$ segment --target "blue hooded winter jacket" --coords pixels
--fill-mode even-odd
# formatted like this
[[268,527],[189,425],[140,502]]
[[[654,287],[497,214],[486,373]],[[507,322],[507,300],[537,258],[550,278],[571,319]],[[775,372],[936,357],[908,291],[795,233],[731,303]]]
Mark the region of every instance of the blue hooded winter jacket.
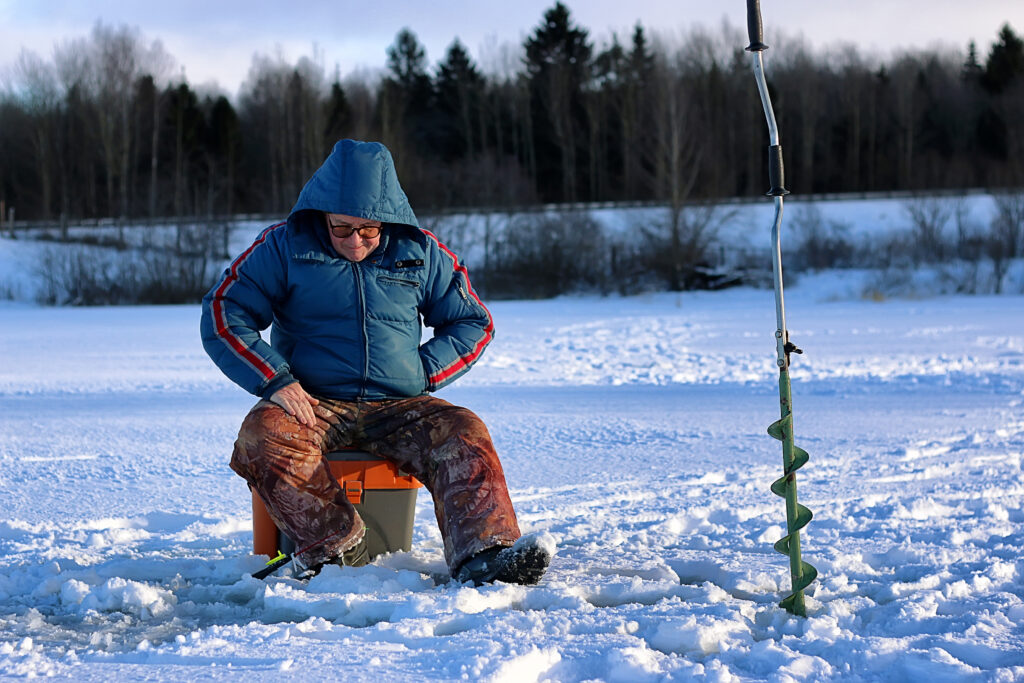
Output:
[[[415,396],[438,389],[467,371],[493,338],[491,316],[471,287],[465,266],[432,234],[421,228],[398,181],[391,155],[384,145],[342,139],[304,187],[286,222],[269,227],[234,261],[203,300],[201,330],[205,350],[227,376],[249,392],[267,398],[282,387],[297,380],[311,394],[337,399],[376,400]],[[323,216],[323,212],[344,214],[384,223],[379,246],[361,262],[352,262],[338,255],[332,247]],[[422,324],[433,329],[433,338],[422,342]],[[259,333],[272,325],[269,345]]]

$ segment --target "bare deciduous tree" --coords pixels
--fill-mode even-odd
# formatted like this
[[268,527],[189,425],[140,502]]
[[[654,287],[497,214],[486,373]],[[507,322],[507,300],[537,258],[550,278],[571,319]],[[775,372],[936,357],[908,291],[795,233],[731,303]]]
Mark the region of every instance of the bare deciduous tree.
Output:
[[92,33],[93,63],[93,82],[96,97],[100,139],[103,146],[106,168],[107,202],[109,207],[116,208],[119,216],[124,217],[129,214],[129,163],[131,158],[134,126],[132,107],[135,81],[141,73],[144,49],[137,31],[126,27],[114,28],[98,23]]
[[988,243],[988,254],[993,264],[993,277],[995,294],[1001,293],[1003,280],[1011,259],[1024,255],[1024,194],[1016,193],[996,196],[996,211],[991,223],[991,232]]
[[266,155],[265,159],[268,189],[265,210],[280,210],[289,205],[310,173],[323,161],[326,151],[324,110],[322,105],[328,90],[323,66],[315,60],[303,57],[293,67],[280,53],[274,58],[255,54],[241,97],[242,107],[252,129],[264,137],[261,142]]
[[699,126],[696,122],[696,103],[687,82],[679,73],[675,65],[659,60],[654,73],[655,112],[654,117],[654,163],[659,197],[668,202],[669,260],[669,287],[676,292],[683,288],[685,270],[693,259],[687,253],[688,247],[683,212],[691,195],[701,169],[699,162],[703,149]]
[[951,220],[955,214],[955,203],[939,198],[919,198],[904,203],[904,210],[910,223],[914,241],[912,256],[916,263],[941,261],[946,255],[947,240],[945,234]]
[[13,66],[13,85],[14,95],[21,103],[31,123],[31,142],[39,178],[40,196],[39,201],[45,217],[49,217],[53,203],[54,185],[56,173],[56,153],[51,136],[57,116],[60,97],[55,71],[52,65],[39,57],[36,53],[22,49]]

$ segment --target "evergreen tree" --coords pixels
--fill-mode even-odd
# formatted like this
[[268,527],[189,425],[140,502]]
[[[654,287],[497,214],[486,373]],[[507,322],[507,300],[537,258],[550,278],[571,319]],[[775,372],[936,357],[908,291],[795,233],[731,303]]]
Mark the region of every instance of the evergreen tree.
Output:
[[1005,24],[1000,31],[998,41],[993,45],[985,65],[985,73],[982,81],[984,86],[991,92],[995,94],[1003,92],[1013,81],[1024,76],[1024,41],[1012,29],[1009,24]]
[[977,48],[976,44],[973,40],[968,43],[968,53],[963,66],[961,74],[963,80],[969,83],[979,83],[985,71],[978,60]]
[[[1011,129],[1015,122],[1007,119],[1004,105],[1000,106],[1002,97],[1015,81],[1021,80],[1024,75],[1024,41],[1014,33],[1009,24],[1005,24],[1000,31],[998,39],[993,45],[988,56],[980,81],[981,85],[989,95],[979,113],[975,130],[979,147],[989,158],[999,162],[1007,162],[1010,158],[1008,149],[1011,136]],[[1019,121],[1021,112],[1017,112],[1015,118]]]
[[995,159],[1003,163],[993,174],[996,183],[1003,185],[1018,185],[1024,181],[1024,162],[1021,158],[1024,153],[1024,40],[1014,32],[1008,24],[1004,24],[986,62],[982,84],[991,96],[979,120],[978,130],[981,146]]
[[525,63],[531,98],[531,125],[536,177],[539,195],[549,200],[575,201],[577,197],[578,161],[585,139],[578,131],[586,130],[586,114],[583,103],[583,89],[588,77],[592,50],[587,30],[574,24],[567,7],[559,2],[544,13],[544,21],[525,42]]
[[587,94],[587,103],[589,130],[588,152],[589,162],[590,198],[595,199],[623,199],[622,162],[622,146],[626,91],[630,87],[627,55],[614,33],[611,45],[599,52],[593,61],[591,89]]
[[437,139],[442,158],[449,160],[457,158],[472,157],[480,150],[481,142],[478,126],[484,79],[460,41],[456,39],[449,47],[444,61],[439,64],[435,81],[437,118],[439,128]]
[[650,90],[655,69],[655,57],[650,48],[642,25],[638,22],[634,28],[626,78],[624,84],[621,147],[624,192],[626,199],[649,199],[651,185],[649,165],[644,164],[644,150],[650,146],[650,135],[653,128],[651,121],[651,109],[648,105],[651,95]]
[[329,146],[343,137],[350,137],[347,133],[352,113],[351,108],[342,85],[336,79],[331,86],[331,91],[324,106],[325,110],[324,115],[325,125],[324,136]]
[[235,206],[236,183],[241,146],[241,127],[238,115],[226,97],[220,96],[211,102],[207,101],[208,113],[208,125],[204,127],[203,146],[208,171],[207,192],[207,212],[211,214],[233,214]]
[[603,88],[617,88],[622,86],[628,76],[627,69],[627,60],[625,51],[619,41],[617,35],[613,34],[611,45],[597,54],[593,61],[593,74],[596,86]]
[[391,74],[391,78],[405,90],[411,93],[424,86],[429,80],[426,71],[426,56],[425,49],[419,44],[417,36],[409,28],[404,28],[399,31],[393,44],[387,48],[387,67]]
[[171,134],[162,137],[166,142],[166,155],[171,161],[173,170],[172,189],[172,215],[181,216],[193,214],[198,210],[196,193],[204,176],[197,164],[200,147],[206,123],[195,92],[186,82],[167,88],[166,96],[168,103],[166,111],[166,124]]
[[[397,34],[395,41],[387,50],[387,66],[389,74],[384,80],[381,107],[381,117],[385,138],[384,142],[393,145],[397,152],[395,157],[400,157],[405,150],[406,141],[412,143],[412,150],[425,157],[432,153],[433,84],[426,70],[426,53],[415,34],[406,27]],[[408,165],[400,159],[395,159],[401,168]]]

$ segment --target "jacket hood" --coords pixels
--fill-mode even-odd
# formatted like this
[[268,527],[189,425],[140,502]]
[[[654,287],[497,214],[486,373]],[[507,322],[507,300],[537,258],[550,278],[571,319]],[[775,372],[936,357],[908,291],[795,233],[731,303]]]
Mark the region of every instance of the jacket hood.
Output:
[[393,160],[389,150],[381,143],[344,139],[336,143],[330,155],[304,186],[291,213],[307,210],[343,214],[370,220],[408,225],[418,229],[419,223],[398,180]]

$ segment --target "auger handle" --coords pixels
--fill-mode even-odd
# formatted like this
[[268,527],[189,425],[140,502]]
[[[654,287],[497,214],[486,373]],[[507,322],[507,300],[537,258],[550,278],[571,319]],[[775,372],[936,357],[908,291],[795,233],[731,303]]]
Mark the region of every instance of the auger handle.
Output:
[[759,0],[747,0],[747,24],[749,44],[745,49],[752,52],[759,52],[768,49],[768,46],[763,43],[763,27],[759,4]]

